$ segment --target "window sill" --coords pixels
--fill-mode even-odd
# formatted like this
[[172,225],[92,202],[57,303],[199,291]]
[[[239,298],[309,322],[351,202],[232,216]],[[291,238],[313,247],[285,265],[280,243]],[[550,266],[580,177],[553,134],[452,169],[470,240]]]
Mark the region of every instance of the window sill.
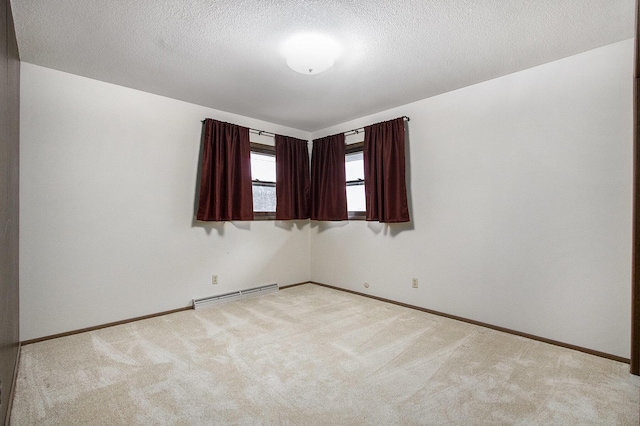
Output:
[[[254,212],[254,216],[253,221],[257,221],[276,220],[275,212]],[[348,214],[348,220],[357,220],[366,221],[366,213],[362,211],[349,211]]]
[[276,220],[276,217],[275,212],[254,212],[254,221]]

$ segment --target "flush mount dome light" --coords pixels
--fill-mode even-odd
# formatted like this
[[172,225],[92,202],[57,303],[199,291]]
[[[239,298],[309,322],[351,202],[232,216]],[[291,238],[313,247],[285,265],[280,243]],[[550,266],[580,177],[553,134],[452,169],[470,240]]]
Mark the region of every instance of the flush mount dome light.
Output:
[[330,68],[334,63],[340,52],[339,45],[331,38],[320,34],[312,33],[295,35],[284,44],[283,49],[287,61],[287,65],[294,71],[304,74],[309,75],[317,74]]

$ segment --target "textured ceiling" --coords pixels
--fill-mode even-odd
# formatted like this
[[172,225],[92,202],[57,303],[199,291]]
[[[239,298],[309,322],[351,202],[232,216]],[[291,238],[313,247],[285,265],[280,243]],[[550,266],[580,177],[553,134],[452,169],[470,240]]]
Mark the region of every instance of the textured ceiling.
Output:
[[[11,0],[21,59],[27,62],[308,131],[318,130],[332,125],[633,37],[635,0],[402,0],[392,2],[381,0]],[[309,30],[333,36],[344,49],[334,67],[322,74],[307,76],[290,71],[280,51],[283,42],[291,35]]]

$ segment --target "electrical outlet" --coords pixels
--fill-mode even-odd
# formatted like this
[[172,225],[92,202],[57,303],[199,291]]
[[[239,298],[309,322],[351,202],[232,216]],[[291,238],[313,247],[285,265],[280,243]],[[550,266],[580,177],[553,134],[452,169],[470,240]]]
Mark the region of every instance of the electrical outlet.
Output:
[[364,285],[365,288],[369,288],[369,283],[367,282],[365,282]]
[[217,285],[218,283],[218,275],[212,275],[212,285]]
[[418,278],[413,278],[412,281],[412,288],[418,288]]

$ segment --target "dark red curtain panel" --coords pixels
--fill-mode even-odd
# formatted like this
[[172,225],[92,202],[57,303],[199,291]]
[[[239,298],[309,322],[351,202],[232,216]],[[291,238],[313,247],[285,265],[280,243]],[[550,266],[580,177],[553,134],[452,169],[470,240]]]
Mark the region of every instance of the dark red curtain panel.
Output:
[[347,220],[346,176],[345,169],[345,138],[344,133],[319,139],[313,141],[311,165],[311,219],[332,221],[341,220]]
[[397,119],[365,127],[365,136],[363,153],[364,159],[366,211],[366,220],[387,223],[410,222],[407,199],[405,175],[405,142],[404,121],[402,117]]
[[197,219],[203,221],[253,220],[253,209],[249,129],[237,125],[206,119],[204,123],[204,133],[199,202],[197,214]]
[[276,159],[276,220],[285,220],[306,219],[310,218],[310,208],[309,204],[310,186],[309,155],[307,141],[285,136],[275,135]]

